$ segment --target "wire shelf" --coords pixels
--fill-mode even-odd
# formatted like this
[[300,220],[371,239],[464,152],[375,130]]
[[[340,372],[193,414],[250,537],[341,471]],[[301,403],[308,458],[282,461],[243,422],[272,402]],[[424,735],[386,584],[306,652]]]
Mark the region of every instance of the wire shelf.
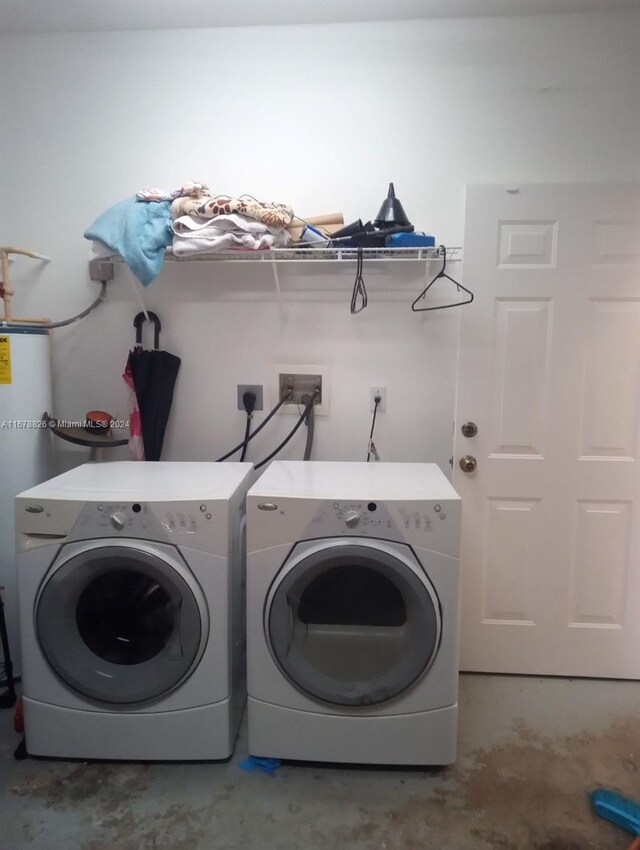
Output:
[[[227,275],[216,275],[215,297],[222,300],[325,300],[344,295],[344,274],[338,274],[339,269],[347,275],[352,274],[358,259],[358,249],[350,247],[314,248],[292,246],[267,250],[240,249],[175,256],[170,248],[165,251],[167,266],[177,267],[195,264],[203,274],[193,275],[190,288],[192,293],[197,285],[206,288],[211,282],[207,264],[226,264],[240,268],[249,266],[269,270],[274,287],[272,292],[265,290],[262,275],[250,275],[251,283],[226,280]],[[372,275],[367,284],[380,300],[401,300],[411,293],[415,295],[417,284],[425,277],[431,277],[434,273],[433,261],[442,263],[443,255],[439,246],[431,247],[396,247],[362,248],[365,269]],[[462,262],[462,246],[446,247],[447,262]],[[145,310],[138,287],[130,273],[129,279],[141,309]],[[123,258],[116,254],[107,259],[123,265]],[[284,267],[290,267],[291,275],[282,274]],[[308,274],[301,273],[305,266]]]
[[[206,253],[197,253],[186,256],[175,256],[170,248],[166,252],[165,257],[167,261],[178,262],[232,262],[236,263],[277,262],[317,262],[321,263],[332,262],[355,262],[358,257],[358,248],[297,248],[291,245],[290,247],[267,250],[231,250]],[[384,248],[362,248],[362,258],[371,261],[411,262],[436,260],[442,257],[439,247],[421,248]],[[447,261],[461,261],[462,247],[447,247]]]

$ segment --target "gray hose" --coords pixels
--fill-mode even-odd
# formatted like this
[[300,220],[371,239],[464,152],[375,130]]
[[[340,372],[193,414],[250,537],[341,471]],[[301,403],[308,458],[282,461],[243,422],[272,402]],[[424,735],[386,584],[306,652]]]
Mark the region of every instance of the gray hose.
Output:
[[258,463],[253,466],[256,471],[267,463],[281,451],[290,441],[301,426],[306,421],[309,411],[313,405],[313,401],[319,393],[319,390],[315,390],[312,396],[306,396],[309,400],[306,404],[305,409],[292,429],[287,436],[268,456]]
[[[37,323],[37,328],[50,329],[54,329],[70,325],[84,318],[94,310],[105,300],[107,291],[107,283],[102,280],[100,294],[90,306],[74,317],[56,322],[41,323]],[[0,321],[0,327],[19,328],[29,327],[29,322],[11,322]]]
[[[304,461],[309,461],[310,459],[313,446],[315,422],[315,413],[314,406],[312,403],[306,416],[307,434],[305,448],[303,458]],[[304,395],[300,398],[302,403],[307,404],[311,400],[311,396],[307,395]]]

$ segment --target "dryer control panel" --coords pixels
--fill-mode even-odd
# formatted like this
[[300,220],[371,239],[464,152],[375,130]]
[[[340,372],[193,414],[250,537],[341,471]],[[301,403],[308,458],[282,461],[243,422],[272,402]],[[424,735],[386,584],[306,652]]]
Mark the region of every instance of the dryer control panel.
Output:
[[321,502],[303,537],[354,535],[395,540],[426,548],[436,547],[446,552],[457,552],[456,538],[459,533],[459,503],[427,501],[395,503],[353,500],[345,501]]
[[430,532],[434,520],[446,520],[447,515],[445,507],[440,504],[423,505],[416,509],[398,507],[394,513],[398,513],[393,519],[389,510],[375,502],[362,502],[344,503],[334,502],[332,507],[337,518],[343,522],[350,529],[361,529],[370,532],[393,528],[397,523],[405,530]]
[[373,502],[333,502],[332,507],[332,512],[335,518],[348,529],[371,533],[389,531],[393,529],[394,523],[386,507]]
[[365,537],[375,537],[407,543],[417,547],[437,550],[449,554],[457,555],[458,550],[460,507],[459,502],[418,501],[402,503],[353,500],[345,501],[323,502],[310,523],[304,537],[355,535]]

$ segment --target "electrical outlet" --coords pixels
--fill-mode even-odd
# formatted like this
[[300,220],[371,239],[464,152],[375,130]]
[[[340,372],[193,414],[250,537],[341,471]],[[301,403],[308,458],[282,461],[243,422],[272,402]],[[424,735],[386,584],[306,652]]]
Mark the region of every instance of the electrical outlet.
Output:
[[107,282],[114,279],[114,264],[109,258],[92,258],[89,263],[89,273],[91,281],[102,282]]
[[377,409],[378,413],[385,412],[386,408],[386,398],[387,388],[382,386],[370,387],[370,412],[374,412],[375,408],[375,400],[378,395],[381,399]]
[[239,385],[237,387],[237,409],[244,411],[243,396],[244,392],[253,392],[256,396],[256,401],[254,410],[258,411],[263,410],[263,385]]
[[327,415],[329,407],[329,386],[328,379],[329,373],[327,367],[308,365],[283,365],[274,367],[275,391],[276,398],[281,401],[290,390],[292,395],[280,409],[280,412],[299,415],[301,410],[301,399],[303,395],[310,395],[319,387],[319,392],[314,402],[314,410],[317,415]]

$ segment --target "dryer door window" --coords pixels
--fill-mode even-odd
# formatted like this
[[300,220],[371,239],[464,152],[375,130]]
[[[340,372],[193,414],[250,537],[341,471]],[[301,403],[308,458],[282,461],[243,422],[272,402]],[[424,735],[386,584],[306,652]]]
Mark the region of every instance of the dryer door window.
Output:
[[358,543],[346,543],[310,553],[288,571],[272,593],[267,616],[268,637],[273,657],[290,682],[307,694],[327,702],[343,706],[366,706],[386,701],[406,691],[428,668],[436,654],[440,637],[440,613],[436,595],[426,576],[422,577],[401,558],[379,548]]
[[203,640],[202,605],[187,582],[172,565],[159,556],[133,548],[104,546],[85,551],[70,558],[49,577],[39,596],[36,611],[36,630],[41,649],[56,674],[71,688],[86,697],[113,704],[132,704],[160,697],[170,691],[188,675],[198,658]]

